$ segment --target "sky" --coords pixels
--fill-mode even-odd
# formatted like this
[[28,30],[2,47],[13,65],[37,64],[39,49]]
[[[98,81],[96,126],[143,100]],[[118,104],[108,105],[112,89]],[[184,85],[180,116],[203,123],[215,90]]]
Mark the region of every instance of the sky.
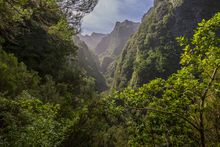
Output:
[[82,23],[82,34],[91,34],[92,32],[101,33],[108,33],[112,31],[116,22],[118,21],[121,22],[127,19],[136,22],[140,22],[143,16],[149,9],[149,8],[153,6],[153,1],[155,0],[99,0],[98,4],[92,12],[84,17]]

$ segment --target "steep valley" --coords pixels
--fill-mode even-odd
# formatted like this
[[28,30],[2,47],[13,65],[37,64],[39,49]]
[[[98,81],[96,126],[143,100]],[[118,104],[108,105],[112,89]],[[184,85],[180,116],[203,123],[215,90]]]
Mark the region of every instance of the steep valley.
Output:
[[215,13],[219,11],[220,2],[215,0],[192,0],[194,1],[188,0],[154,0],[154,6],[143,16],[141,24],[132,22],[127,20],[123,22],[117,22],[113,30],[110,34],[103,34],[95,33],[85,36],[79,35],[81,40],[83,40],[98,58],[100,66],[99,70],[105,77],[110,89],[122,89],[128,86],[134,87],[139,87],[148,82],[158,77],[166,79],[168,76],[177,71],[180,67],[179,62],[182,51],[175,38],[181,36],[189,37],[192,35],[197,23],[204,19],[211,18]]
[[[107,81],[107,83],[111,83],[112,81],[112,67],[114,66],[115,62],[120,55],[124,46],[128,40],[130,36],[131,36],[137,31],[140,24],[140,23],[133,22],[131,21],[126,20],[122,22],[116,22],[115,26],[112,32],[106,35],[97,33],[92,33],[91,35],[87,35],[83,36],[82,34],[78,35],[80,39],[81,40],[87,44],[88,48],[95,54],[97,58],[94,60],[99,60],[100,72],[106,77]],[[97,45],[96,46],[96,47],[93,46]]]
[[74,39],[77,44],[78,48],[79,46],[78,53],[78,62],[79,66],[83,68],[88,76],[94,78],[95,82],[95,90],[101,92],[107,90],[107,87],[104,76],[101,74],[99,64],[99,60],[98,60],[96,55],[90,50],[89,49],[87,45],[86,45],[84,41],[81,41],[79,37],[75,37]]
[[0,0],[0,147],[114,147],[220,147],[220,0],[86,0]]

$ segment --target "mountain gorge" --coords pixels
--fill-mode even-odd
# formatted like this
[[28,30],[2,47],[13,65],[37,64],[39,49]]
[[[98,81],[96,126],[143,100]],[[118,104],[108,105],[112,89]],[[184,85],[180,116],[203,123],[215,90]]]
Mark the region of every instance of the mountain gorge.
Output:
[[78,63],[80,67],[84,69],[87,75],[88,76],[94,78],[95,82],[95,90],[100,92],[103,91],[107,90],[107,88],[104,76],[102,75],[100,71],[99,62],[96,55],[91,51],[90,50],[87,45],[86,45],[84,41],[80,40],[80,38],[76,36],[74,39],[74,40],[79,48],[77,53],[78,55]]
[[95,56],[94,57],[94,62],[96,59],[96,61],[99,65],[99,71],[104,75],[107,80],[107,83],[111,83],[114,73],[113,71],[115,67],[114,63],[120,55],[122,51],[124,46],[128,40],[130,36],[131,36],[137,31],[140,24],[140,23],[133,22],[128,20],[126,20],[122,22],[116,22],[115,26],[112,32],[108,34],[93,33],[90,35],[83,35],[79,34],[78,37],[79,35],[80,40],[84,42],[84,47],[89,49],[88,51],[91,50]]
[[[139,4],[146,4],[147,8],[152,5],[145,1],[127,0],[123,1],[115,0],[15,0],[0,0],[0,146],[7,147],[72,147],[166,147],[220,147],[220,33],[220,0],[154,0],[154,5],[142,18],[141,24],[127,20],[117,23],[113,17],[120,18],[123,14],[124,19],[132,18],[131,13],[141,13]],[[79,34],[82,20],[87,13],[92,13],[87,26],[86,30],[103,30],[100,20],[116,22],[113,30],[109,34],[93,33],[89,35]],[[106,9],[116,12],[114,17],[104,13]],[[107,6],[102,4],[111,4],[111,7]],[[106,17],[99,17],[102,13]],[[113,28],[104,28],[109,30]]]
[[201,20],[211,18],[219,9],[220,3],[215,0],[210,1],[206,0],[201,1],[197,0],[190,1],[188,0],[154,0],[154,6],[143,16],[141,24],[126,20],[123,22],[117,22],[113,30],[110,34],[103,35],[105,34],[94,33],[90,36],[86,35],[86,36],[79,35],[80,37],[88,46],[92,50],[99,60],[100,67],[100,71],[105,77],[108,84],[111,89],[122,89],[128,86],[135,87],[139,87],[155,78],[159,77],[165,79],[180,68],[179,62],[182,51],[176,40],[177,37],[182,36],[189,37],[193,35],[193,31]]

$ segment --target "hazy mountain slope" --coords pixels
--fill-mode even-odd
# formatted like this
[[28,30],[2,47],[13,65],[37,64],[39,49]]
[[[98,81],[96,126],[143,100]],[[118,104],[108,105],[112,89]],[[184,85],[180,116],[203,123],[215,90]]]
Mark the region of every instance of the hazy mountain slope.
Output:
[[184,36],[188,37],[193,34],[193,30],[197,25],[203,18],[210,18],[215,13],[220,10],[220,0],[155,0],[154,5],[144,17],[137,33],[131,37],[124,48],[119,60],[117,66],[114,76],[113,88],[119,89],[128,86],[137,87],[157,77],[167,78],[167,77],[178,69],[179,69],[179,58],[181,51],[181,49],[176,42],[176,37],[180,36]]
[[139,24],[131,21],[126,20],[123,22],[116,22],[116,24],[112,32],[103,38],[99,44],[97,45],[96,49],[96,53],[99,54],[99,55],[104,53],[105,54],[111,56],[118,56],[121,52],[124,45],[127,41],[130,36],[131,35],[137,31]]
[[117,22],[112,32],[103,38],[96,48],[96,54],[99,55],[101,62],[101,70],[104,74],[105,73],[109,65],[110,64],[120,55],[124,46],[128,39],[132,34],[136,32],[139,26],[139,23],[137,23],[130,21],[126,20],[123,22]]
[[78,36],[80,37],[80,40],[84,41],[88,47],[89,49],[94,50],[95,50],[95,49],[98,44],[106,35],[105,34],[97,33],[93,33],[90,35],[83,35],[79,34]]
[[89,50],[88,46],[84,42],[79,39],[79,37],[75,37],[74,39],[78,46],[79,47],[78,52],[78,60],[79,66],[85,69],[87,75],[93,77],[95,80],[96,90],[99,91],[103,91],[107,89],[106,82],[105,84],[105,79],[101,73],[99,71],[99,63],[97,63],[96,56]]

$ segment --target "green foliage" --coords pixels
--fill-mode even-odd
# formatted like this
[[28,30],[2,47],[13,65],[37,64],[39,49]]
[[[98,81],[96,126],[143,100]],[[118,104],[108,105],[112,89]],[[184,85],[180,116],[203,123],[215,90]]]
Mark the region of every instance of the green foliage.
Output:
[[81,85],[76,85],[80,88],[78,92],[76,86],[66,83],[58,83],[53,80],[51,76],[47,76],[44,78],[40,78],[38,74],[35,72],[28,71],[23,63],[19,63],[16,57],[1,50],[0,55],[0,76],[1,74],[0,83],[1,88],[0,95],[0,135],[0,145],[4,146],[57,146],[62,142],[69,133],[69,129],[77,124],[81,115],[85,114],[83,107],[87,107],[82,97],[85,97],[85,100],[92,96],[93,92],[90,87],[93,87],[93,81],[86,79],[81,79]]
[[26,92],[16,98],[16,100],[10,100],[3,97],[0,98],[0,104],[1,102],[0,111],[0,119],[1,125],[0,134],[0,142],[1,146],[55,146],[59,145],[62,140],[65,129],[62,123],[56,120],[59,109],[59,105],[44,104],[39,100],[31,96]]
[[207,21],[202,21],[196,31],[190,43],[183,37],[179,38],[180,44],[185,46],[181,60],[182,68],[166,80],[160,78],[153,80],[139,88],[135,90],[131,88],[127,88],[120,92],[118,90],[109,96],[105,96],[99,101],[95,102],[88,116],[88,120],[85,124],[85,127],[92,126],[96,126],[94,130],[89,127],[90,133],[89,144],[100,146],[115,146],[119,145],[126,146],[219,146],[219,90],[219,71],[220,65],[218,61],[220,53],[219,50],[219,29],[220,15],[218,12],[214,17]]
[[26,66],[22,63],[18,63],[17,58],[12,55],[13,54],[8,54],[5,52],[1,50],[0,51],[0,92],[10,96],[15,96],[20,93],[24,90],[36,88],[40,80],[40,79],[36,72],[31,72],[27,70]]
[[[179,63],[181,54],[183,51],[182,49],[176,41],[176,37],[183,36],[192,37],[193,31],[196,27],[197,23],[201,21],[201,18],[210,19],[218,10],[219,12],[220,2],[215,0],[211,4],[209,0],[205,0],[201,3],[200,1],[196,1],[193,3],[186,1],[176,0],[168,1],[156,0],[154,5],[144,16],[141,24],[137,33],[132,36],[127,43],[124,48],[123,52],[120,57],[118,61],[116,70],[114,76],[113,88],[119,90],[120,90],[128,86],[135,88],[143,85],[156,78],[160,78],[167,79],[170,75],[174,73],[181,68]],[[196,9],[198,11],[193,11]]]
[[[220,70],[220,39],[219,35],[220,21],[220,15],[218,12],[211,20],[202,20],[191,41],[183,37],[178,38],[180,45],[184,46],[184,52],[181,57],[182,68],[170,76],[170,67],[178,67],[172,65],[174,59],[179,52],[177,45],[173,40],[174,36],[166,31],[167,25],[160,27],[161,23],[166,24],[170,22],[171,15],[164,15],[151,10],[146,22],[152,25],[140,27],[139,33],[134,35],[127,47],[134,50],[125,50],[118,65],[124,67],[116,70],[118,81],[114,84],[124,86],[142,84],[141,77],[150,82],[137,89],[127,88],[121,91],[116,91],[111,95],[101,95],[97,98],[94,91],[95,83],[93,78],[86,76],[76,60],[76,47],[72,41],[74,30],[68,24],[66,17],[58,7],[54,0],[30,1],[24,0],[20,1],[0,0],[1,17],[0,24],[0,146],[122,146],[218,146],[220,133],[219,118],[220,98]],[[159,2],[156,10],[161,10],[166,7],[164,14],[171,11],[171,4]],[[158,78],[153,80],[153,75],[168,77],[166,79]],[[154,16],[162,15],[163,19],[159,22]],[[146,30],[148,35],[140,32]],[[159,44],[156,40],[159,35]],[[145,73],[149,70],[153,73]]]
[[220,24],[219,20],[220,16],[218,12],[213,18],[207,21],[203,20],[200,24],[199,22],[199,27],[195,34],[194,35],[192,40],[192,44],[188,45],[186,39],[182,37],[182,39],[180,36],[179,40],[185,48],[184,51],[185,51],[182,57],[181,63],[184,65],[194,64],[197,66],[198,70],[203,70],[201,71],[213,69],[213,67],[217,67],[220,63],[219,49],[219,45],[220,41],[218,31],[217,33],[215,32],[219,30]]
[[[60,146],[65,138],[67,138],[71,131],[70,129],[78,125],[80,119],[87,111],[87,104],[89,100],[94,94],[94,80],[86,75],[76,60],[77,47],[73,43],[72,37],[75,32],[74,26],[70,26],[64,14],[58,6],[55,0],[41,0],[37,1],[33,0],[24,0],[20,1],[8,0],[0,0],[0,66],[0,146]],[[78,9],[84,6],[83,1]],[[80,11],[85,11],[90,12],[86,8]],[[90,1],[87,5],[95,2]]]
[[[64,16],[54,0],[48,1],[41,0],[41,1],[26,1],[17,2],[9,0],[2,2],[2,14],[6,13],[2,18],[2,26],[0,29],[0,35],[4,42],[2,45],[2,49],[8,52],[14,53],[16,57],[18,57],[19,61],[23,61],[29,68],[38,71],[42,75],[51,74],[54,78],[58,79],[60,73],[66,65],[67,60],[67,56],[71,54],[76,54],[76,48],[72,41],[72,36],[75,30],[69,26]],[[27,10],[31,12],[28,17],[22,12]],[[20,16],[14,21],[12,17],[17,17],[15,13]]]

